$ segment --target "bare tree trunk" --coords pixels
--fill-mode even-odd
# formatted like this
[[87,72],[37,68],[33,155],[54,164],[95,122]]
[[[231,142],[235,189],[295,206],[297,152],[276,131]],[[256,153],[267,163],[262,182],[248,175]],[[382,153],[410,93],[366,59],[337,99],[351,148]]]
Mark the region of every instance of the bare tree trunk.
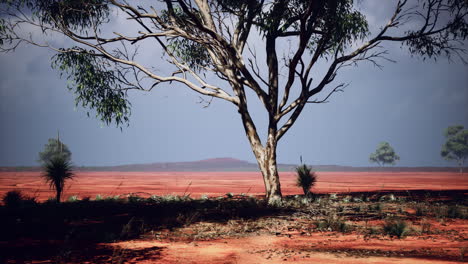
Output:
[[266,196],[268,203],[272,203],[278,200],[281,200],[282,196],[280,183],[279,176],[277,168],[276,155],[276,140],[273,145],[268,144],[264,150],[265,154],[263,159],[256,158],[263,176],[266,192]]
[[271,203],[282,198],[281,189],[277,167],[276,156],[277,143],[276,136],[276,125],[274,122],[270,122],[269,133],[265,147],[262,145],[255,126],[246,108],[240,108],[239,112],[242,118],[242,122],[247,136],[263,177],[265,188],[266,197],[269,203]]

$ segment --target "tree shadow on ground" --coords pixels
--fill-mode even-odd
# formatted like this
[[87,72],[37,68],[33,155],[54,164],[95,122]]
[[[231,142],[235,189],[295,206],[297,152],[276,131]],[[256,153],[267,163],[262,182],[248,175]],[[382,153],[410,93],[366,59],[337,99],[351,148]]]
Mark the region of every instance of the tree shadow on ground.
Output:
[[[165,229],[170,230],[197,222],[204,221],[224,223],[232,219],[243,219],[254,220],[262,217],[288,213],[289,209],[268,206],[263,200],[253,199],[222,199],[194,200],[190,199],[171,201],[137,198],[139,199],[110,199],[98,201],[86,200],[82,201],[61,203],[18,203],[16,207],[0,206],[0,251],[6,252],[0,259],[0,263],[27,263],[31,261],[50,261],[54,263],[82,263],[88,261],[92,263],[131,263],[131,259],[156,257],[160,254],[161,248],[146,249],[142,251],[136,250],[121,249],[119,254],[113,247],[103,247],[101,243],[108,243],[133,239],[140,237],[144,233]],[[122,258],[125,262],[113,262],[107,258]]]
[[113,263],[138,263],[141,261],[155,261],[161,258],[161,252],[165,249],[162,247],[153,247],[141,249],[135,249],[123,248],[116,246],[98,245],[94,244],[88,245],[83,244],[79,245],[65,245],[61,244],[56,241],[30,241],[26,244],[13,244],[2,246],[3,255],[0,258],[1,263],[29,263],[32,261],[38,261],[42,263]]

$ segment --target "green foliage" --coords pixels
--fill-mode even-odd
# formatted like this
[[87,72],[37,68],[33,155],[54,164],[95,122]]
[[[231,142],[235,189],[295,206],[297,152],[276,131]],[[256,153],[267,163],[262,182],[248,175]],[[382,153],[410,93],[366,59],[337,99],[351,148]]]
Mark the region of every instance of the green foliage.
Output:
[[167,46],[170,53],[178,58],[183,62],[189,67],[194,70],[198,72],[204,71],[204,67],[206,67],[212,64],[212,62],[206,48],[204,46],[193,41],[181,38],[176,38],[172,40]]
[[10,39],[9,38],[7,26],[4,19],[0,18],[0,46],[4,44],[4,40]]
[[88,51],[78,48],[75,48],[66,50],[54,56],[52,66],[67,74],[67,78],[73,82],[67,88],[74,92],[76,96],[75,102],[77,106],[80,105],[85,108],[87,107],[95,110],[98,117],[107,124],[109,124],[114,121],[118,126],[124,123],[128,123],[130,112],[130,104],[127,99],[127,95],[121,84],[118,76],[119,74],[117,70],[109,70],[110,65],[108,61],[95,55],[93,51]]
[[400,158],[395,152],[388,142],[381,142],[378,146],[375,153],[372,153],[369,158],[370,162],[376,163],[380,166],[384,166],[385,164],[389,164],[394,165]]
[[33,17],[39,19],[41,23],[52,25],[56,28],[60,28],[65,27],[74,30],[82,31],[94,25],[98,25],[106,22],[109,15],[108,1],[98,0],[0,0],[0,3],[4,3],[14,10],[28,10]]
[[[331,48],[324,53],[326,54],[332,54],[342,52],[356,40],[362,40],[369,35],[369,31],[368,24],[365,16],[358,11],[353,9],[353,0],[343,0],[339,1],[325,1],[323,18],[319,22],[319,28],[328,33],[327,45]],[[309,50],[314,51],[318,43],[316,39],[313,39],[309,44]]]
[[453,160],[457,161],[461,171],[465,160],[468,156],[468,130],[464,129],[464,127],[460,125],[451,126],[446,129],[445,133],[446,141],[442,147],[441,156],[448,160]]
[[409,51],[413,54],[418,55],[424,58],[436,58],[441,55],[444,55],[450,58],[452,54],[458,55],[459,50],[457,49],[452,50],[451,41],[455,39],[458,40],[466,40],[468,37],[468,25],[466,17],[466,11],[468,7],[468,2],[465,0],[449,0],[440,2],[445,7],[443,7],[448,13],[445,18],[447,21],[445,26],[448,30],[437,33],[439,34],[418,36],[420,31],[410,30],[404,33],[410,37],[403,43],[409,47]]
[[71,195],[73,196],[69,196],[67,201],[70,202],[75,202],[79,201],[79,199],[77,195]]
[[296,167],[297,178],[296,179],[296,186],[300,187],[302,188],[305,195],[309,195],[310,193],[310,189],[315,185],[317,178],[317,176],[315,172],[313,172],[311,167],[304,164],[303,165]]
[[[167,46],[167,51],[189,67],[195,71],[199,72],[204,71],[204,68],[213,64],[205,46],[195,41],[184,38],[169,38]],[[189,17],[182,9],[176,6],[173,10],[162,10],[162,14],[161,16],[162,20],[170,24],[174,24],[186,30],[190,31],[190,21],[193,21],[193,18]],[[196,11],[197,19],[201,19],[201,15]]]
[[39,161],[42,165],[46,163],[56,156],[60,156],[61,157],[65,160],[70,161],[71,159],[71,153],[68,147],[63,142],[58,139],[54,138],[50,138],[45,146],[43,151],[39,153]]
[[46,182],[49,183],[51,189],[55,189],[56,193],[56,201],[60,203],[60,197],[64,188],[65,181],[74,177],[74,173],[72,171],[72,166],[70,161],[61,156],[52,156],[52,158],[46,162],[43,166],[43,173],[42,175]]
[[409,230],[407,223],[403,221],[400,219],[395,220],[393,219],[387,219],[385,223],[384,224],[383,229],[384,233],[385,233],[391,237],[396,237],[399,239],[403,238],[408,234]]

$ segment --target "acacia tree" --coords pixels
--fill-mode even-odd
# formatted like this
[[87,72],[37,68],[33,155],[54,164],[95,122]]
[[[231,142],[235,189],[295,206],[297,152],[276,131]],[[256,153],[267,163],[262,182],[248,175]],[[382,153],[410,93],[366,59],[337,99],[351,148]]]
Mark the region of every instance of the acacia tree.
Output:
[[[366,61],[379,65],[382,60],[388,59],[384,42],[401,42],[412,54],[432,58],[440,55],[463,56],[463,43],[468,35],[467,0],[396,0],[389,20],[377,33],[371,34],[365,17],[352,0],[165,0],[156,2],[115,0],[1,0],[0,32],[4,50],[9,51],[24,43],[48,47],[56,51],[53,66],[66,74],[73,83],[69,88],[76,94],[77,104],[94,109],[99,117],[107,123],[114,121],[119,125],[127,122],[130,111],[127,90],[148,91],[159,85],[179,83],[204,96],[226,100],[234,105],[240,115],[244,129],[263,176],[268,201],[282,197],[276,161],[277,143],[294,124],[308,103],[325,103],[332,94],[341,90],[347,85],[334,81],[340,69]],[[264,107],[268,120],[267,133],[258,131],[249,111],[249,102],[255,99],[245,95],[251,90]],[[63,35],[76,45],[67,47],[55,47],[49,42],[41,42],[26,32],[37,29],[34,33]],[[137,52],[139,44],[157,50],[162,50],[165,61],[154,58],[152,64]],[[134,27],[110,29],[123,18]],[[327,67],[324,74],[319,74],[323,68],[323,64]],[[265,62],[258,60],[265,55]]]
[[384,166],[385,164],[389,164],[394,165],[400,158],[395,152],[388,142],[380,142],[375,152],[370,155],[369,161],[372,162],[376,163],[380,166]]
[[454,125],[456,126],[451,126],[447,128],[444,134],[447,140],[442,147],[441,156],[448,160],[455,160],[458,164],[460,169],[460,173],[463,173],[463,167],[465,160],[468,156],[468,130],[464,130],[464,126],[460,125]]
[[48,143],[44,146],[44,150],[41,152],[39,152],[39,160],[38,160],[41,164],[45,164],[46,163],[54,158],[54,156],[61,156],[67,161],[71,161],[71,152],[68,147],[68,146],[63,143],[59,138],[49,138]]

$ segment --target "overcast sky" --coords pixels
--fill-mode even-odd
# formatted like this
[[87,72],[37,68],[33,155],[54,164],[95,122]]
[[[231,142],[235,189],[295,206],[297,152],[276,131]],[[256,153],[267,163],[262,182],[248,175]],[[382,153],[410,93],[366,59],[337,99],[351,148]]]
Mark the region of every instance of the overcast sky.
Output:
[[[88,119],[85,108],[75,107],[73,94],[66,89],[67,81],[59,78],[59,73],[50,68],[50,59],[53,53],[47,49],[25,46],[12,53],[0,55],[0,166],[37,165],[36,160],[48,138],[55,137],[58,129],[62,139],[69,147],[73,154],[73,162],[77,165],[113,165],[135,163],[188,161],[219,157],[230,157],[255,162],[254,158],[244,132],[239,115],[233,104],[215,99],[207,109],[203,107],[197,94],[179,85],[164,85],[149,93],[135,92],[130,94],[132,113],[129,126],[121,130],[113,126],[106,126],[92,115]],[[456,164],[442,160],[440,150],[444,141],[443,132],[448,125],[461,124],[468,128],[468,66],[456,61],[451,63],[442,58],[435,62],[412,58],[407,51],[396,45],[387,45],[390,55],[397,63],[384,62],[383,71],[366,63],[342,72],[337,81],[350,83],[344,92],[333,96],[328,104],[309,104],[292,129],[280,141],[278,149],[278,163],[298,163],[301,155],[307,164],[330,164],[360,166],[370,166],[369,157],[380,141],[388,141],[400,157],[399,166],[447,166]],[[362,8],[373,11],[366,14],[372,26],[383,25],[388,11],[389,3],[376,5],[376,1],[369,1]],[[254,117],[259,120],[259,128],[263,129],[266,112],[257,104],[250,108]],[[262,47],[258,39],[251,44]],[[146,51],[152,55],[160,51]]]

